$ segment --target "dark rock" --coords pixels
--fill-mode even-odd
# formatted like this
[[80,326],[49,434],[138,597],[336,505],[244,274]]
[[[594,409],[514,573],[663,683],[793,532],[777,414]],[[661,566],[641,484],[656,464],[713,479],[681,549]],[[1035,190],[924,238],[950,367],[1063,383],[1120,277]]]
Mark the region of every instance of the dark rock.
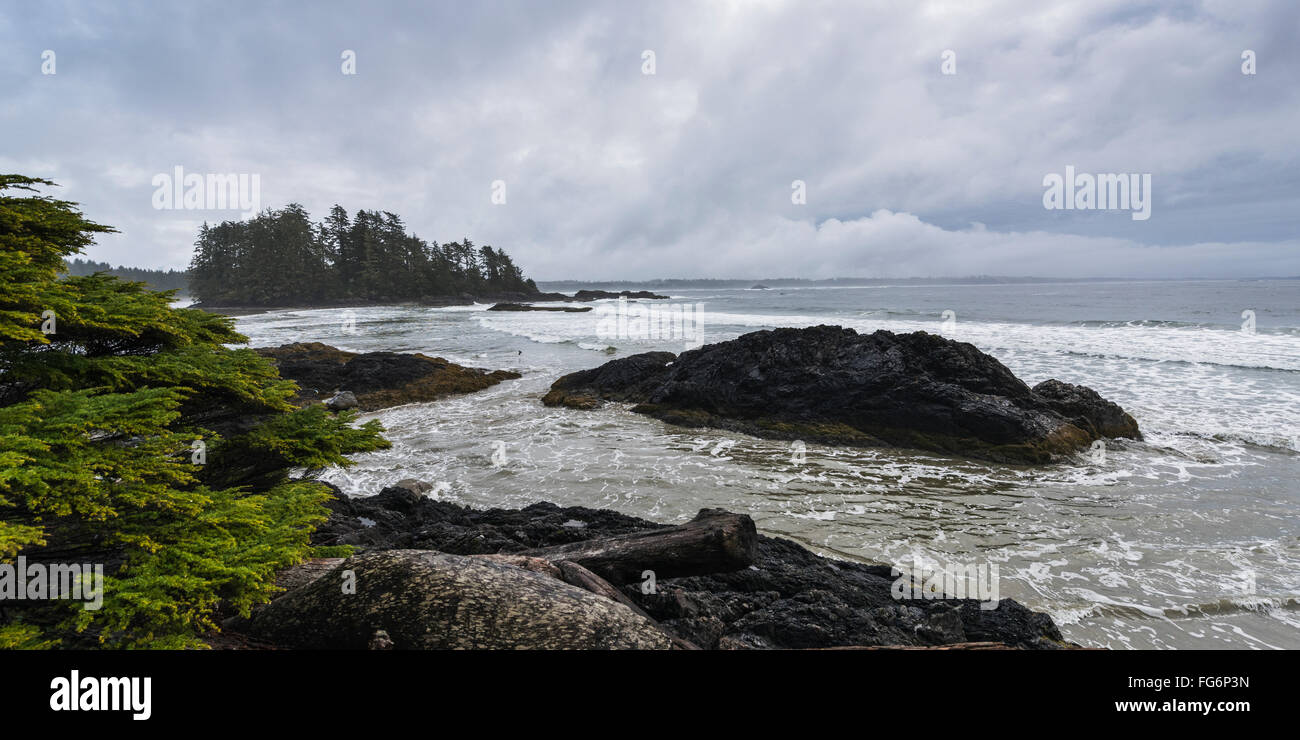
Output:
[[[406,489],[393,486],[372,497],[348,498],[335,488],[335,496],[328,503],[333,515],[316,529],[312,540],[315,545],[355,545],[365,550],[403,548],[428,549],[461,554],[509,553],[588,540],[596,537],[627,534],[661,526],[609,511],[579,507],[561,508],[549,503],[539,503],[520,509],[490,509],[482,511],[432,499]],[[572,527],[572,521],[584,522],[586,527]]]
[[351,353],[320,343],[293,343],[273,348],[260,348],[255,351],[277,364],[281,376],[299,383],[300,391],[295,402],[305,404],[329,397],[338,389],[346,388],[354,395],[360,410],[367,411],[403,404],[431,401],[448,395],[478,391],[508,379],[521,377],[519,373],[503,370],[489,371],[461,366],[438,357],[393,352]]
[[1033,392],[1051,408],[1077,426],[1087,431],[1095,437],[1124,437],[1136,439],[1142,438],[1136,421],[1118,405],[1103,398],[1090,388],[1050,379],[1034,386]]
[[603,400],[622,401],[640,401],[647,397],[669,374],[669,365],[676,357],[670,352],[649,352],[613,360],[593,369],[575,372],[561,377],[541,399],[546,406],[566,406],[583,409],[596,408]]
[[486,310],[493,311],[502,311],[523,312],[536,311],[559,312],[588,312],[594,309],[590,307],[550,306],[540,306],[512,303],[499,303],[492,306]]
[[[1011,599],[1002,599],[995,609],[980,609],[980,602],[971,599],[895,600],[892,589],[895,579],[889,566],[825,559],[791,541],[758,535],[753,566],[732,572],[657,580],[654,593],[643,593],[640,582],[621,586],[622,593],[670,633],[707,649],[826,647],[858,645],[923,646],[985,640],[1026,648],[1068,647],[1049,616],[1031,611]],[[520,509],[476,510],[420,496],[393,486],[372,497],[347,499],[340,494],[330,504],[333,515],[312,537],[315,545],[354,544],[363,552],[397,548],[420,548],[464,555],[509,553],[655,529],[667,526],[610,511],[539,503]],[[403,640],[389,630],[400,648]]]
[[542,400],[547,404],[592,409],[605,399],[639,404],[631,409],[678,425],[715,427],[767,437],[846,445],[909,447],[1012,463],[1042,463],[1084,449],[1101,436],[1139,436],[1136,423],[1123,410],[1086,388],[1050,381],[1032,390],[999,362],[971,345],[922,332],[898,335],[884,330],[865,335],[841,327],[821,326],[761,331],[673,356],[662,352],[635,355],[559,378]]
[[[755,567],[741,571],[660,581],[658,595],[644,596],[632,585],[623,590],[670,631],[683,621],[689,630],[698,616],[715,616],[727,624],[722,636],[729,638],[730,647],[805,648],[857,645],[934,645],[975,640],[996,641],[1023,648],[1057,648],[1068,646],[1048,615],[1030,611],[1012,599],[1001,599],[996,609],[982,609],[980,602],[970,599],[896,600],[891,589],[895,579],[889,566],[826,560],[787,540],[760,536]],[[691,633],[701,647],[728,647],[707,643],[699,634]]]
[[613,299],[622,297],[632,299],[668,299],[670,296],[659,295],[649,291],[632,291],[626,290],[619,292],[614,292],[602,290],[579,290],[574,295],[572,300],[581,301],[589,301],[601,299]]

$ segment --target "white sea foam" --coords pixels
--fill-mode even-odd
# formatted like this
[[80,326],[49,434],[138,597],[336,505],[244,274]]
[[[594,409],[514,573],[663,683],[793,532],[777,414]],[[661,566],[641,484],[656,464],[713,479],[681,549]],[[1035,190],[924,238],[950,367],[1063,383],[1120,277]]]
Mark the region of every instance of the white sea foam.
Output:
[[[1050,613],[1070,639],[1089,645],[1117,647],[1300,647],[1300,535],[1295,528],[1300,447],[1300,335],[1268,329],[1254,335],[1176,322],[1088,322],[1040,324],[969,320],[960,314],[952,335],[992,354],[1030,384],[1052,377],[1093,387],[1135,414],[1146,440],[1108,442],[1104,464],[1084,458],[1031,469],[900,450],[808,447],[804,464],[791,461],[790,443],[716,431],[673,427],[613,405],[594,411],[543,408],[538,400],[557,376],[603,362],[606,347],[614,345],[617,357],[654,349],[680,352],[682,347],[596,338],[596,313],[490,313],[481,307],[356,309],[356,334],[337,332],[341,310],[279,312],[241,318],[238,327],[260,345],[319,340],[345,349],[423,351],[473,366],[519,368],[525,376],[478,393],[378,412],[394,448],[355,456],[355,468],[329,470],[324,478],[357,495],[369,495],[401,478],[414,477],[439,485],[438,498],[474,506],[521,506],[538,501],[611,508],[662,521],[685,521],[701,507],[718,506],[751,513],[763,531],[794,539],[827,555],[897,563],[922,550],[941,560],[996,562],[1002,566],[1002,596]],[[707,301],[703,317],[707,342],[766,327],[838,324],[864,331],[942,331],[940,320],[909,310],[867,308],[837,312],[721,309]],[[505,442],[506,463],[493,463],[495,441]],[[751,300],[769,300],[774,291],[748,291]]]

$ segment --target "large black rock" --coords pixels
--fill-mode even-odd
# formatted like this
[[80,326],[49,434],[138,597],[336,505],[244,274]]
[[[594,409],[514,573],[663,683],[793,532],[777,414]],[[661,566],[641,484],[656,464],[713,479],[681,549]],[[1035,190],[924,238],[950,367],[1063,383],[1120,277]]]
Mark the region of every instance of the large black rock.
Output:
[[632,299],[668,299],[669,296],[656,294],[650,291],[633,291],[625,290],[618,292],[614,292],[602,290],[579,290],[574,295],[572,300],[583,301],[591,301],[601,299],[610,299],[622,297]]
[[838,326],[760,331],[674,356],[664,352],[636,355],[558,378],[542,402],[588,409],[608,400],[637,403],[633,410],[679,425],[717,427],[768,437],[863,446],[894,445],[1006,462],[1041,463],[1085,448],[1100,437],[1141,437],[1134,418],[1090,389],[1052,380],[1031,389],[997,360],[971,345],[922,332],[898,334],[882,330],[866,335]]
[[276,364],[281,377],[295,381],[300,386],[295,402],[305,404],[332,396],[337,391],[351,391],[363,412],[402,404],[427,402],[452,394],[475,392],[509,379],[521,377],[518,372],[502,370],[491,371],[461,366],[441,358],[415,353],[378,352],[360,353],[347,352],[318,342],[309,342],[262,348],[254,350]]

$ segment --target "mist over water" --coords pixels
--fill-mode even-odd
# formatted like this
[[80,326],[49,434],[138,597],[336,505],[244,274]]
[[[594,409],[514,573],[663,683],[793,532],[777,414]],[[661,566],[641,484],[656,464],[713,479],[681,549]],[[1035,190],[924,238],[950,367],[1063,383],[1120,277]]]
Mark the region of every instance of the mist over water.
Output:
[[[716,342],[762,328],[835,324],[865,332],[925,330],[975,344],[1031,385],[1051,377],[1090,386],[1134,415],[1147,438],[1143,442],[1108,441],[1104,460],[1087,457],[1031,469],[909,451],[808,446],[802,463],[789,442],[674,427],[613,405],[594,411],[544,408],[539,397],[563,374],[643,351],[685,349],[681,339],[640,342],[606,336],[597,329],[614,302],[597,302],[592,313],[488,313],[485,305],[447,308],[385,307],[354,309],[356,332],[345,332],[345,309],[270,312],[237,320],[254,347],[315,340],[353,351],[419,351],[475,367],[519,369],[524,376],[476,394],[389,409],[364,417],[381,419],[394,448],[356,456],[357,466],[322,475],[352,495],[369,495],[404,477],[432,482],[439,498],[477,507],[516,507],[539,501],[608,508],[660,521],[684,521],[705,506],[750,513],[762,532],[790,538],[828,556],[910,565],[915,557],[945,563],[999,565],[1000,595],[1050,613],[1070,641],[1113,648],[1300,648],[1300,281],[1260,280],[667,291],[675,304],[702,304],[703,342]],[[1243,331],[1243,311],[1253,311],[1254,332]]]

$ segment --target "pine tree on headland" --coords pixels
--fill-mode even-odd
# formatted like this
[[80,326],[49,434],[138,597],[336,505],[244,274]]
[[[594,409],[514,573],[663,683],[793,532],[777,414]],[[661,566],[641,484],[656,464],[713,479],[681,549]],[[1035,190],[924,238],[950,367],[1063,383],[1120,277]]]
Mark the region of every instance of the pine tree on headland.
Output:
[[[12,564],[20,554],[29,563],[103,563],[106,579],[102,609],[88,610],[75,600],[0,601],[0,647],[84,646],[169,647],[202,646],[200,636],[214,628],[218,603],[242,612],[274,595],[273,573],[308,556],[311,528],[326,517],[327,488],[289,471],[350,464],[346,455],[387,446],[375,421],[354,427],[352,413],[331,414],[321,404],[297,410],[289,402],[295,387],[251,349],[225,346],[246,343],[229,318],[196,310],[170,308],[173,292],[155,292],[109,275],[61,276],[65,260],[111,229],[89,221],[71,203],[36,194],[49,180],[0,174],[0,377],[0,560]],[[259,217],[247,228],[203,227],[194,261],[201,285],[256,258],[274,256],[256,243],[268,235],[291,242],[282,265],[303,269],[319,261],[312,240],[303,241],[304,215],[292,207]],[[251,295],[267,296],[269,282],[248,287]]]
[[191,295],[204,304],[273,306],[315,302],[376,301],[403,301],[465,295],[530,294],[539,292],[505,252],[488,246],[478,247],[468,238],[439,245],[408,233],[401,217],[390,212],[360,210],[353,216],[336,204],[322,223],[314,224],[300,204],[291,204],[282,209],[265,211],[249,221],[230,221],[200,229],[189,274]]

